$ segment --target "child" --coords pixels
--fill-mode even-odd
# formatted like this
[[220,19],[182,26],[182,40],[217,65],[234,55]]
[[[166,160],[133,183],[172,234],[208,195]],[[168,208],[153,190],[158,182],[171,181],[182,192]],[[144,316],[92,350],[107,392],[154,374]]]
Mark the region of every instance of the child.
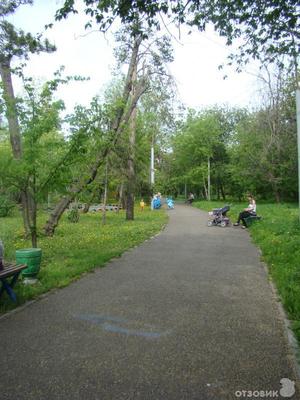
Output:
[[141,199],[140,204],[141,211],[143,211],[145,206],[145,203],[143,199]]

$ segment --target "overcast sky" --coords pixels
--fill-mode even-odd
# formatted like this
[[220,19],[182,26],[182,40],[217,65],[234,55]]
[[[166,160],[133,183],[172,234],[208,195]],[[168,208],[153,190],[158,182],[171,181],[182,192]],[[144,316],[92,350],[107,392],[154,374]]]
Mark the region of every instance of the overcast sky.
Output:
[[[251,73],[256,73],[253,64],[247,68],[248,72],[238,74],[232,69],[226,68],[227,80],[223,79],[224,72],[218,70],[218,66],[225,62],[230,50],[226,47],[224,39],[218,37],[211,28],[205,32],[186,35],[183,31],[179,41],[174,39],[175,60],[169,67],[176,81],[180,99],[187,106],[197,109],[216,104],[228,104],[232,106],[254,107],[258,100],[256,80]],[[113,48],[114,44],[110,33],[105,37],[97,31],[87,35],[84,29],[84,25],[87,20],[85,15],[76,15],[55,24],[54,28],[46,31],[46,37],[58,47],[56,53],[31,56],[26,72],[30,75],[42,79],[51,78],[53,72],[63,64],[66,68],[66,73],[91,77],[89,82],[78,82],[62,89],[58,94],[66,103],[69,112],[75,104],[87,104],[94,95],[103,93],[105,87],[111,79],[114,65]],[[62,3],[62,0],[35,0],[33,6],[21,6],[17,13],[9,19],[18,27],[30,32],[35,33],[43,31],[44,25],[52,22],[55,12]]]

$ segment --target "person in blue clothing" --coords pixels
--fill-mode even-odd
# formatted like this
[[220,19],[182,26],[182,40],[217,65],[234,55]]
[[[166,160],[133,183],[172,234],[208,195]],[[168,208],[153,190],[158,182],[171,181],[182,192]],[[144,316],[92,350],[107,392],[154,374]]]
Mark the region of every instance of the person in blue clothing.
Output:
[[166,199],[166,203],[168,207],[168,209],[174,209],[174,203],[172,198],[171,197]]
[[159,209],[161,206],[161,194],[158,192],[155,196],[154,194],[151,204],[151,209]]
[[253,196],[249,194],[248,196],[248,200],[249,202],[248,207],[243,210],[243,211],[239,213],[238,219],[234,226],[239,226],[241,221],[243,223],[242,228],[246,228],[246,224],[245,219],[251,216],[256,216],[256,202]]

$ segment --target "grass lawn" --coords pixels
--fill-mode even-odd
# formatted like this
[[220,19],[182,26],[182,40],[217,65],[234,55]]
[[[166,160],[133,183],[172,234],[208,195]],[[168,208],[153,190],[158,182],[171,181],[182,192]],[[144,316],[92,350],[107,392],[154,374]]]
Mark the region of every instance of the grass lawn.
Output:
[[[262,250],[263,260],[268,266],[270,274],[277,288],[283,304],[288,315],[292,323],[292,327],[300,344],[300,225],[298,217],[298,204],[258,204],[257,213],[263,217],[261,221],[254,223],[249,229],[252,238],[255,244]],[[228,215],[234,223],[238,214],[247,204],[241,203],[229,202],[232,207]],[[225,202],[203,202],[195,202],[196,207],[206,210],[224,206]]]
[[[82,214],[78,223],[70,223],[64,215],[53,237],[46,237],[40,234],[38,245],[42,250],[42,265],[38,276],[39,280],[35,285],[23,285],[21,280],[15,290],[18,300],[17,306],[51,289],[64,287],[74,280],[79,278],[84,272],[90,271],[97,267],[103,267],[106,262],[112,258],[120,255],[128,249],[142,242],[160,231],[167,221],[167,214],[162,210],[151,211],[147,206],[143,212],[135,210],[135,221],[125,221],[125,211],[116,212],[107,212],[107,224],[102,226],[102,216],[100,212],[94,213]],[[5,261],[15,261],[15,250],[31,247],[31,243],[23,238],[22,222],[19,214],[11,217],[0,218],[0,235],[5,247]],[[16,307],[5,293],[0,300],[0,313]],[[42,212],[39,216],[39,226],[42,226],[48,216]]]

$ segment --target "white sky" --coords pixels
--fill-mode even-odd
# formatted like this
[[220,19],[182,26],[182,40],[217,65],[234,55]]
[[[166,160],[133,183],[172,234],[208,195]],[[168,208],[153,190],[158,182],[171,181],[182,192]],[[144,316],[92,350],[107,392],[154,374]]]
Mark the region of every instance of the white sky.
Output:
[[[225,45],[225,41],[214,33],[212,29],[208,29],[204,34],[196,32],[191,35],[181,35],[180,44],[174,40],[175,54],[175,60],[170,66],[170,70],[176,81],[180,98],[185,105],[197,109],[216,104],[227,104],[233,106],[244,106],[253,107],[258,101],[256,79],[248,73],[236,74],[233,69],[226,68],[227,80],[223,79],[224,72],[218,70],[218,66],[226,61],[229,50]],[[57,52],[50,54],[33,55],[29,61],[26,71],[29,75],[44,79],[50,79],[54,71],[62,65],[66,66],[66,73],[91,77],[90,81],[74,83],[60,90],[59,95],[66,103],[67,108],[70,112],[75,104],[82,104],[87,105],[94,95],[103,93],[104,88],[112,78],[112,70],[114,66],[113,48],[114,44],[110,34],[106,37],[97,32],[87,35],[83,27],[88,18],[84,15],[77,15],[56,23],[53,29],[48,30],[45,36],[57,46]],[[55,12],[64,0],[35,0],[33,6],[21,6],[15,15],[9,18],[15,25],[27,32],[35,33],[43,31],[45,25],[53,21]],[[249,72],[256,73],[253,65],[247,68]]]

